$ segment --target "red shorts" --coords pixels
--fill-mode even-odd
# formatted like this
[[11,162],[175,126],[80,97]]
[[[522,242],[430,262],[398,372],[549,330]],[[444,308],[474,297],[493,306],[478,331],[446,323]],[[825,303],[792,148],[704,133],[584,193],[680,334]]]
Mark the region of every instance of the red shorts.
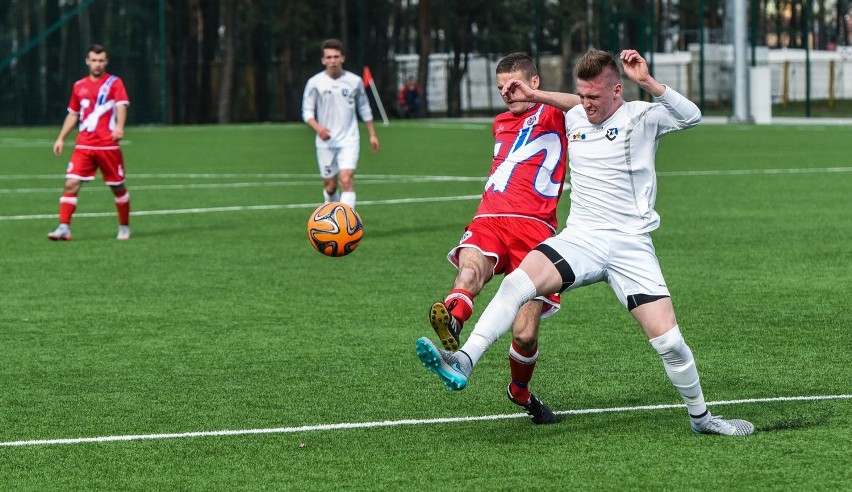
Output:
[[[516,269],[527,254],[544,240],[553,236],[554,232],[548,225],[537,220],[515,217],[480,217],[474,219],[466,228],[457,246],[448,253],[448,260],[458,269],[458,253],[461,248],[474,248],[478,250],[484,255],[495,259],[494,275],[510,273]],[[541,317],[544,318],[556,312],[560,305],[559,294],[555,294],[537,299],[544,301]]]
[[123,184],[125,180],[125,174],[122,153],[120,149],[113,149],[99,150],[75,148],[72,155],[66,171],[66,178],[73,178],[82,181],[91,181],[95,179],[96,172],[99,168],[102,177],[106,185],[115,186]]

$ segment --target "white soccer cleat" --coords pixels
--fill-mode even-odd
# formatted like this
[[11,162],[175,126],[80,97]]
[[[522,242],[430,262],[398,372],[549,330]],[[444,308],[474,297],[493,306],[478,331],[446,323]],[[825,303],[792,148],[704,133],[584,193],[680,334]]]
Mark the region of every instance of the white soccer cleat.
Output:
[[72,239],[71,233],[70,226],[66,224],[59,224],[59,226],[52,232],[47,235],[48,239],[55,241],[65,240],[66,241]]
[[472,369],[470,358],[463,352],[452,352],[440,349],[430,340],[426,337],[422,337],[416,341],[416,351],[419,359],[424,366],[438,376],[449,390],[456,391],[464,389],[468,383],[468,378]]
[[116,237],[118,240],[129,240],[131,235],[129,226],[120,225],[118,231],[118,233]]
[[695,434],[702,434],[732,436],[744,436],[753,434],[755,430],[754,425],[746,420],[738,419],[724,419],[720,416],[711,416],[707,422],[698,429],[692,424],[692,432]]

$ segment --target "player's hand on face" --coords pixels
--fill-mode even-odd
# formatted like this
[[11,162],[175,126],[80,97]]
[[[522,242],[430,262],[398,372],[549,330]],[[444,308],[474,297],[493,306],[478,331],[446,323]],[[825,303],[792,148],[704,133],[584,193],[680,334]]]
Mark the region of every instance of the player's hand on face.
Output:
[[640,82],[648,79],[650,75],[647,64],[643,57],[635,50],[623,50],[620,55],[620,58],[622,62],[623,69],[628,78],[635,82]]
[[525,82],[517,79],[512,79],[507,83],[505,84],[501,92],[502,96],[507,103],[520,102],[529,102],[533,96],[533,89],[528,86]]

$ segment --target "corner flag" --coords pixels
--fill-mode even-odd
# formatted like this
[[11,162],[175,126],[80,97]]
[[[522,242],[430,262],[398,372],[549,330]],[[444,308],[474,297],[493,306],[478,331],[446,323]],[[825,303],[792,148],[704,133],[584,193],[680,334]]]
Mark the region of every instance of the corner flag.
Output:
[[377,89],[375,83],[370,70],[368,66],[364,66],[363,75],[363,80],[365,87],[370,87],[373,95],[382,117],[384,124],[388,126],[389,122],[385,110],[379,97]]

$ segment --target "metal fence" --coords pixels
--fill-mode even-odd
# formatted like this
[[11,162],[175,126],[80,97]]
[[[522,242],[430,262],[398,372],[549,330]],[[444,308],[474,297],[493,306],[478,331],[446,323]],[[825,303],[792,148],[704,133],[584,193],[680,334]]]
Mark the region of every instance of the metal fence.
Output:
[[[769,92],[772,103],[779,104],[810,99],[829,103],[843,99],[852,99],[852,49],[840,49],[836,51],[810,51],[790,49],[772,50],[761,48],[756,50],[755,66],[769,66],[771,85],[763,89]],[[732,104],[734,59],[732,45],[706,44],[701,57],[701,45],[690,45],[689,51],[646,54],[656,78],[696,101],[708,106],[725,108]],[[494,71],[500,55],[474,55],[468,58],[467,71],[462,81],[461,95],[462,109],[467,112],[500,112],[505,107],[496,88]],[[451,55],[435,54],[430,57],[426,94],[429,114],[440,114],[447,110],[448,67],[452,60]],[[544,55],[538,60],[543,89],[561,91],[572,90],[561,81],[567,65],[561,56]],[[416,76],[419,56],[415,55],[400,55],[395,58],[397,78],[401,80]],[[633,84],[625,84],[625,99],[637,99],[642,96]]]
[[[129,124],[206,123],[216,122],[221,59],[214,56],[201,67],[189,47],[174,45],[171,37],[165,36],[161,26],[139,21],[127,14],[111,36],[121,38],[120,49],[109,49],[109,71],[123,78],[131,100]],[[24,33],[0,32],[0,87],[0,126],[59,125],[64,117],[72,83],[86,74],[85,51],[90,39],[79,24],[67,23],[53,30],[45,21],[38,32]],[[755,64],[769,66],[771,102],[781,104],[809,99],[829,102],[852,99],[852,49],[842,46],[835,51],[773,50],[758,47]],[[294,59],[269,57],[264,68],[250,62],[236,63],[231,122],[300,120],[301,91],[307,78],[322,69],[315,55]],[[648,54],[655,76],[706,106],[730,107],[733,93],[733,52],[730,45],[707,44],[703,48],[695,43],[686,51]],[[494,71],[501,54],[472,54],[467,57],[467,69],[460,86],[461,108],[464,114],[494,114],[504,107],[496,88]],[[418,75],[418,55],[398,55],[373,71],[384,108],[396,108],[398,91],[405,79]],[[425,116],[444,116],[448,110],[451,54],[432,54],[425,89]],[[572,90],[569,75],[576,57],[541,54],[538,58],[543,88],[550,90]],[[90,12],[89,23],[107,22],[106,13]],[[626,83],[624,92],[628,98],[640,98],[639,92]],[[18,38],[34,40],[30,47],[13,43]],[[360,74],[363,69],[348,62],[347,69]],[[8,56],[23,51],[22,56]]]

